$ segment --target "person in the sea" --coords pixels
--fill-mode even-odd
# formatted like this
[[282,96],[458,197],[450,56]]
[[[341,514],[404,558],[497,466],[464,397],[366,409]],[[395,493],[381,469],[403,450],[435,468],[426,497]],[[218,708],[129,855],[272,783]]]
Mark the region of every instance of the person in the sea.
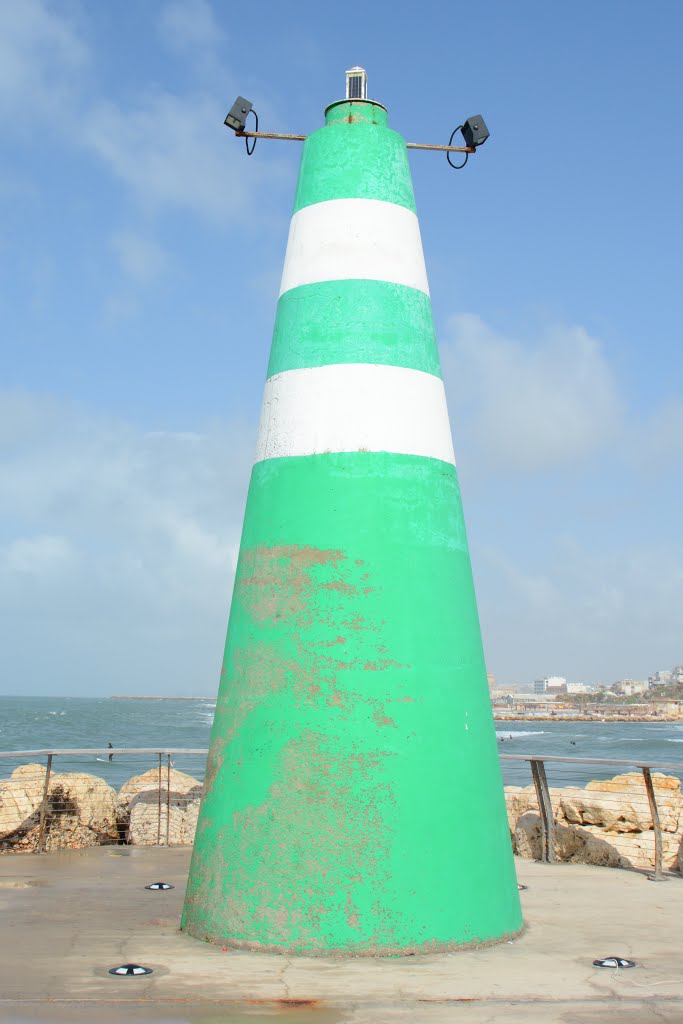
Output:
[[[113,744],[109,741],[107,745],[110,750],[113,749]],[[113,759],[113,753],[110,753],[108,759],[110,763]]]

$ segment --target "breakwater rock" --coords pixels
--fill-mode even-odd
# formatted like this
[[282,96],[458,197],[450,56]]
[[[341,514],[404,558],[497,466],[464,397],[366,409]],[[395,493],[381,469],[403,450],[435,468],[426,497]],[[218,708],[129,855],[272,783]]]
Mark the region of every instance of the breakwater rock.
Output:
[[[43,846],[45,850],[79,848],[117,842],[119,837],[116,813],[116,792],[101,778],[85,773],[53,773],[50,777],[46,794],[43,833]],[[26,764],[15,769],[10,779],[0,782],[0,848],[31,852],[38,850],[41,807],[45,791],[46,767],[36,764]]]
[[196,778],[174,769],[162,771],[160,780],[159,770],[155,768],[131,779],[120,790],[117,798],[118,818],[121,833],[130,845],[156,845],[161,842],[176,845],[193,844],[202,790],[202,785]]
[[[128,780],[117,792],[98,776],[85,773],[52,773],[47,788],[43,827],[43,848],[48,851],[120,843],[135,845],[191,845],[194,840],[203,785],[196,778],[175,769],[155,768]],[[578,787],[551,788],[550,793],[555,820],[555,853],[558,861],[650,870],[654,867],[655,839],[652,816],[642,775],[635,771]],[[41,807],[45,790],[46,768],[40,764],[26,764],[15,769],[10,778],[0,782],[0,851],[35,852],[39,846]],[[683,872],[683,798],[679,778],[656,773],[652,776],[663,839],[663,868]],[[505,786],[509,826],[514,853],[524,858],[540,859],[542,840],[539,810],[534,786]]]
[[[585,787],[549,788],[556,825],[555,836],[555,854],[559,861],[652,870],[655,856],[655,837],[652,816],[642,774],[635,772],[616,776],[612,779],[589,782]],[[680,779],[655,772],[652,777],[662,832],[664,869],[683,871],[683,801]],[[523,857],[539,859],[541,854],[541,821],[534,787],[506,786],[505,794],[514,853]]]
[[[42,833],[44,850],[73,849],[124,842],[132,845],[189,844],[193,843],[203,785],[196,779],[179,771],[155,768],[127,781],[118,793],[100,777],[86,773],[51,773],[46,793]],[[38,764],[26,764],[15,769],[10,778],[0,782],[0,851],[33,852],[39,849],[41,808],[45,791],[46,768]]]

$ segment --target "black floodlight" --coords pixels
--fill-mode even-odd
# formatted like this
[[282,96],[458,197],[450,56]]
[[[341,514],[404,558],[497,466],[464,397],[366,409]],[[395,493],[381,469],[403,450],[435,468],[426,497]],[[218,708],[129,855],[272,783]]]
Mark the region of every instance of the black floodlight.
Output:
[[243,132],[245,129],[246,119],[252,108],[253,104],[242,96],[238,96],[226,118],[224,124],[236,132]]
[[109,969],[109,974],[120,976],[141,976],[153,973],[152,969],[141,966],[136,964],[128,963]]
[[476,148],[484,143],[488,139],[490,134],[481,115],[474,115],[466,120],[461,128],[466,147]]

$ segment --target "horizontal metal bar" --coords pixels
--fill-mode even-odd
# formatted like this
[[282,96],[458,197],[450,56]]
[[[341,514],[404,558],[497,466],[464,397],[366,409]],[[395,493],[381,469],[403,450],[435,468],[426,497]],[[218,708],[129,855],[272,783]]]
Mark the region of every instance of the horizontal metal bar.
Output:
[[[46,757],[51,754],[56,756],[125,754],[130,755],[208,755],[208,748],[112,748],[108,748],[46,749],[10,751],[0,751],[0,758],[11,758]],[[683,772],[683,762],[676,763],[666,762],[644,762],[637,760],[562,757],[533,754],[499,754],[499,760],[531,762],[532,760],[557,763],[580,764],[593,764],[609,766],[647,768],[656,770],[661,769],[674,770]]]
[[90,749],[47,749],[24,751],[0,751],[0,758],[22,758],[38,756],[46,757],[51,754],[56,756],[112,754],[145,755],[172,754],[204,755],[208,754],[208,748],[195,749],[183,748],[94,748]]
[[410,149],[424,150],[446,152],[454,152],[467,153],[471,154],[476,152],[475,147],[462,147],[445,145],[431,144],[420,144],[407,142],[406,147]]
[[308,136],[302,135],[275,133],[253,132],[241,132],[235,132],[235,135],[240,138],[259,138],[280,140],[293,141],[304,141]]
[[[303,135],[276,133],[255,132],[242,131],[234,133],[237,137],[242,138],[268,139],[292,141],[304,141],[308,137]],[[445,145],[429,144],[423,144],[407,142],[406,148],[413,149],[446,152],[475,153],[475,147],[462,147]]]
[[677,770],[683,772],[683,763],[642,762],[635,760],[625,760],[590,758],[578,758],[537,755],[517,755],[499,754],[500,760],[513,760],[529,762],[533,760],[548,762],[553,762],[577,764],[595,764],[643,768]]

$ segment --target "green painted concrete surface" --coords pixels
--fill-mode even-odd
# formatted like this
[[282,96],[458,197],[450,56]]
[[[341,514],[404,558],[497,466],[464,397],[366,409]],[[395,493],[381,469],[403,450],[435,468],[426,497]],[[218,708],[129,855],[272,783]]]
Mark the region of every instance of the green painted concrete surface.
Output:
[[440,363],[434,330],[429,296],[417,289],[389,282],[368,280],[321,281],[291,289],[279,299],[267,376],[293,369],[343,363],[369,363],[394,365],[423,371],[441,377]]
[[[307,137],[303,149],[293,212],[315,203],[334,199],[351,198],[372,199],[396,203],[415,212],[415,202],[405,142],[400,135],[382,124],[337,122],[332,121]],[[343,109],[343,105],[328,109],[328,118]],[[355,104],[380,110],[371,105]],[[387,114],[381,111],[385,122]]]
[[454,467],[436,460],[382,453],[350,453],[267,460],[253,469],[209,761],[209,772],[188,886],[184,925],[193,935],[213,941],[317,954],[333,951],[359,954],[432,950],[489,940],[518,930],[522,924],[457,479]]
[[[465,529],[455,469],[441,460],[383,452],[356,451],[264,460],[253,467],[207,773],[182,923],[191,935],[225,945],[323,955],[425,952],[502,939],[522,926]],[[440,374],[428,296],[409,288],[374,280],[306,284],[281,296],[269,372],[349,362],[385,363]],[[415,208],[404,142],[383,124],[345,122],[343,103],[327,110],[331,122],[305,142],[295,208],[336,198],[371,198]]]

